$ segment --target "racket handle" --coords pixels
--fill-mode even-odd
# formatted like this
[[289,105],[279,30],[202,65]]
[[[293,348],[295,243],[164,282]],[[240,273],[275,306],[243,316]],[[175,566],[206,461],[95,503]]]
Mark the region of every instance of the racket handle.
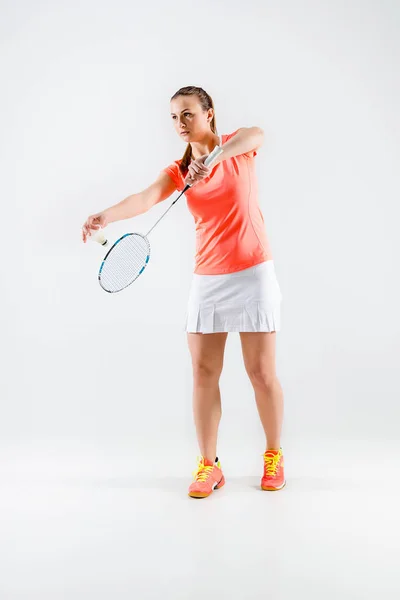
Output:
[[104,246],[108,245],[108,241],[103,231],[101,229],[99,230],[92,230],[91,234],[88,238]]
[[214,149],[207,157],[204,162],[204,165],[208,167],[209,166],[214,162],[223,151],[221,147],[217,145]]
[[[207,157],[204,162],[205,167],[206,166],[210,166],[223,151],[221,147],[217,145],[214,149]],[[183,190],[180,195],[173,203],[174,204],[180,197],[183,194],[191,187],[191,184],[186,184],[185,188]]]

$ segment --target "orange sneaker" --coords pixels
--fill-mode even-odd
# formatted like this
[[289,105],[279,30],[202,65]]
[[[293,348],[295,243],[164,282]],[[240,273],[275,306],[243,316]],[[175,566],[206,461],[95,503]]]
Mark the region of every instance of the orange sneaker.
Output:
[[202,457],[198,457],[198,466],[197,471],[193,473],[194,477],[194,482],[190,485],[188,495],[194,498],[203,498],[207,497],[212,493],[214,489],[220,489],[225,483],[225,479],[221,469],[221,465],[216,457],[215,464],[201,456]]
[[261,489],[267,491],[276,491],[282,489],[286,484],[284,473],[284,460],[282,450],[280,447],[279,451],[271,450],[266,451],[263,456],[264,458],[264,473],[261,482]]

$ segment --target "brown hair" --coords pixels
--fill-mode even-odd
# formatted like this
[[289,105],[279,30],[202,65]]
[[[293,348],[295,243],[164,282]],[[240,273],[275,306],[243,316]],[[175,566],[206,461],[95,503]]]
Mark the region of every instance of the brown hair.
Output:
[[[171,98],[171,101],[180,96],[189,96],[196,95],[203,110],[206,111],[211,108],[214,110],[214,103],[210,95],[202,88],[194,86],[188,86],[179,89]],[[192,159],[192,148],[190,143],[189,143],[182,158],[180,166],[180,170],[183,175],[186,175],[190,163]],[[215,111],[214,111],[214,115],[211,121],[210,126],[213,133],[217,132],[216,124]]]

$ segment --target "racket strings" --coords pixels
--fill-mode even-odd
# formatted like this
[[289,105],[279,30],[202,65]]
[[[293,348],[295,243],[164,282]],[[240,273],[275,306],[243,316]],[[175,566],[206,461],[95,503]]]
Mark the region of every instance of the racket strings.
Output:
[[140,274],[145,267],[149,259],[150,253],[150,246],[147,238],[138,234],[127,234],[116,243],[111,249],[107,255],[100,268],[99,277],[100,283],[105,290],[111,292],[116,292],[122,290],[133,282]]

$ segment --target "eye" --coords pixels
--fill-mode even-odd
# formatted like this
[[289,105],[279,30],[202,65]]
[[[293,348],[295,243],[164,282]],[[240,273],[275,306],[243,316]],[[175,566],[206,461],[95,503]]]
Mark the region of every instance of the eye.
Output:
[[188,117],[192,116],[192,114],[188,112],[186,112],[185,111],[184,116],[190,116]]
[[177,115],[173,115],[172,118],[174,120],[176,120],[177,117],[175,116]]

